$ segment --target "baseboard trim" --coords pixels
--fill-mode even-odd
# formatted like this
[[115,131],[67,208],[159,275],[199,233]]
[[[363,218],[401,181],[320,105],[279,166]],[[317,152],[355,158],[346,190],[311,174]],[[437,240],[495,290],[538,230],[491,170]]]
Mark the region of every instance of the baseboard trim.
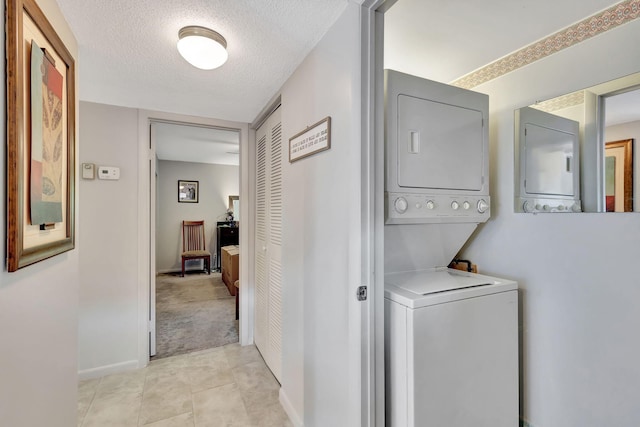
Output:
[[285,393],[283,388],[281,386],[279,393],[279,400],[283,408],[287,414],[294,427],[305,427],[299,416],[293,407]]
[[79,371],[78,376],[79,380],[84,380],[88,379],[99,378],[111,374],[129,371],[133,370],[138,369],[138,360],[132,360],[104,366]]

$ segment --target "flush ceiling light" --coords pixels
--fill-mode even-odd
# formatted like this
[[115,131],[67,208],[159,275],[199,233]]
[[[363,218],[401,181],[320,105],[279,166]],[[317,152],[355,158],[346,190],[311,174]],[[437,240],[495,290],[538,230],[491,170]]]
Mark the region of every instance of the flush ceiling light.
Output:
[[228,54],[226,50],[227,44],[223,36],[212,30],[204,27],[196,26],[188,26],[183,28],[179,32],[179,39],[177,45],[178,50],[185,60],[194,66],[201,69],[208,70],[216,68],[224,64],[228,58]]

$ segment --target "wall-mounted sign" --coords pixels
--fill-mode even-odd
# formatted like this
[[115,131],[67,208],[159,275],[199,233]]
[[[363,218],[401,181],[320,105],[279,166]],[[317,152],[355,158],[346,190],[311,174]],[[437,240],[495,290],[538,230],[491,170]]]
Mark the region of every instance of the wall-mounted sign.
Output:
[[321,151],[330,149],[331,117],[326,118],[309,127],[305,130],[291,137],[289,141],[289,161],[293,162]]

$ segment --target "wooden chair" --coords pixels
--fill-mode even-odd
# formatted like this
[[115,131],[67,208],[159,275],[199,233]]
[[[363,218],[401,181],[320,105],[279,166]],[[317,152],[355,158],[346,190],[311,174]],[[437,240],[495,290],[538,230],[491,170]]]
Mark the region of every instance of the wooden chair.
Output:
[[184,277],[185,265],[185,260],[203,259],[205,269],[210,275],[211,271],[211,254],[206,250],[205,243],[205,239],[204,220],[200,221],[182,221],[182,231],[183,251],[181,255],[182,261],[182,272],[181,276]]

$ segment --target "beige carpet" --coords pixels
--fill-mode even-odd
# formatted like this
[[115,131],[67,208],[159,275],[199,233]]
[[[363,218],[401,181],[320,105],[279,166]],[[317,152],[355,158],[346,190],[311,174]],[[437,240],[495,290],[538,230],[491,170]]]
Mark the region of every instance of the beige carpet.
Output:
[[177,274],[161,274],[156,277],[156,355],[152,359],[157,359],[220,346],[238,341],[237,321],[235,319],[235,297],[231,296],[227,288],[222,281],[220,273],[207,274],[198,272],[186,274],[184,278]]

